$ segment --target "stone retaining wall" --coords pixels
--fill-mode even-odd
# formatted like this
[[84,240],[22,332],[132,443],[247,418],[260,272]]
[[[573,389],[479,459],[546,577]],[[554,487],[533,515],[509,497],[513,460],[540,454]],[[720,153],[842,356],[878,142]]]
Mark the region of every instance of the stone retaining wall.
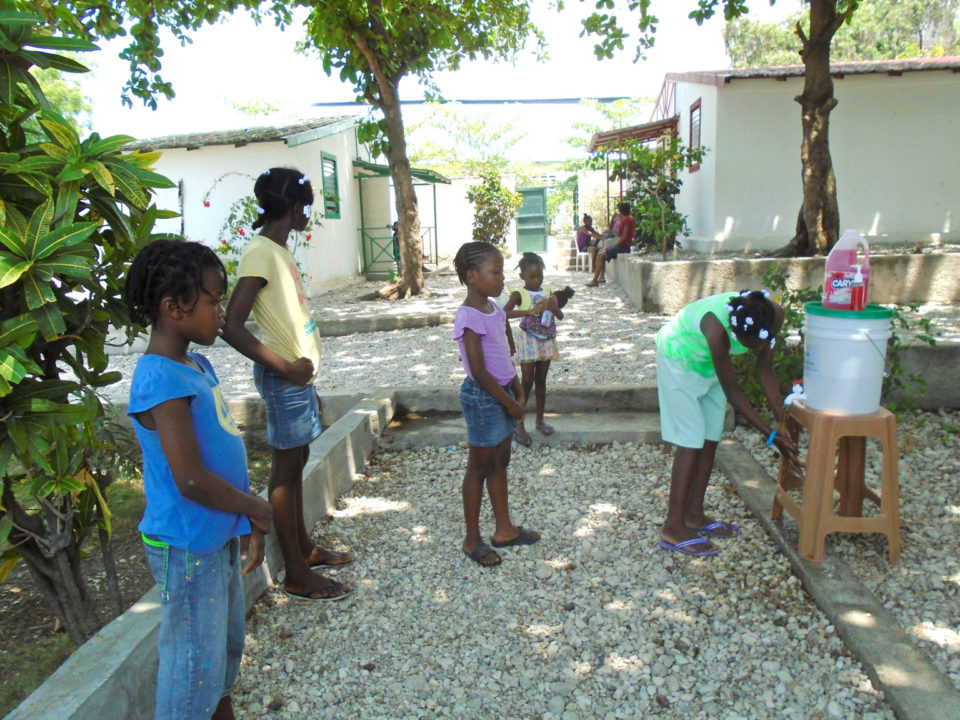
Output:
[[[607,275],[624,289],[634,305],[643,312],[672,314],[691,302],[707,295],[733,290],[762,287],[765,270],[776,263],[786,270],[788,288],[796,289],[821,285],[823,280],[825,258],[754,259],[718,259],[661,261],[649,260],[639,256],[625,255],[607,265]],[[905,304],[919,302],[960,303],[960,253],[883,255],[872,257],[869,296],[870,302]]]

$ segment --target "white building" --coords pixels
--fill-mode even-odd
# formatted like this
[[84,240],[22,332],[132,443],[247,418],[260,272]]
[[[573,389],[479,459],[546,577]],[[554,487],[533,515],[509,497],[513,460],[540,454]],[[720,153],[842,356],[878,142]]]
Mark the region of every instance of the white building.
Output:
[[[392,224],[396,217],[388,167],[374,163],[368,146],[357,141],[357,117],[333,117],[303,121],[283,127],[256,127],[145,139],[129,143],[125,149],[161,152],[154,169],[177,184],[175,188],[157,191],[157,207],[179,213],[177,218],[158,221],[158,232],[172,232],[217,248],[225,240],[240,249],[252,230],[234,219],[240,202],[252,196],[256,177],[269,167],[293,167],[310,177],[315,196],[311,229],[295,242],[295,252],[310,290],[319,291],[344,284],[363,272],[385,276],[392,264]],[[449,182],[435,173],[414,169],[414,182]],[[432,217],[420,221],[429,233],[436,233]]]
[[[687,215],[692,232],[685,245],[697,249],[775,249],[792,239],[802,199],[800,144],[802,136],[800,107],[794,98],[803,92],[803,65],[667,74],[652,123],[602,134],[594,137],[594,145],[625,137],[654,139],[664,132],[677,132],[685,146],[702,146],[708,149],[699,167],[682,169],[683,186],[677,200],[678,210]],[[950,157],[960,142],[960,56],[891,61],[833,64],[835,107],[830,116],[829,143],[836,179],[841,228],[856,228],[873,243],[954,240],[960,237],[952,217],[960,217],[960,174]]]

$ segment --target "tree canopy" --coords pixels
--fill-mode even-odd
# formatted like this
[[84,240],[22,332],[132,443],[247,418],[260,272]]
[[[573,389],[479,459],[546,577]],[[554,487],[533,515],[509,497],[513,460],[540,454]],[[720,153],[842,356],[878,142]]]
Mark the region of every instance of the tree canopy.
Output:
[[[960,0],[901,0],[893,4],[887,0],[862,0],[850,21],[838,29],[831,48],[831,61],[836,62],[895,59],[912,57],[952,55],[960,53],[960,15]],[[761,23],[742,17],[727,23],[724,32],[726,49],[734,67],[752,67],[800,63],[800,41],[795,28],[807,24],[809,11],[793,15],[779,23]]]

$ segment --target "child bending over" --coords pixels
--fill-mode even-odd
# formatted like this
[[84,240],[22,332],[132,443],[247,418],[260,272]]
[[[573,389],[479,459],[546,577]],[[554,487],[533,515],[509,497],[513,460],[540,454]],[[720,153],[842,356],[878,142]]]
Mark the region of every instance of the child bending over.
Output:
[[534,544],[540,539],[539,534],[512,524],[508,509],[507,469],[511,451],[511,437],[516,421],[524,417],[525,395],[510,358],[509,324],[503,310],[489,298],[501,295],[504,286],[503,255],[492,245],[485,242],[469,242],[460,247],[455,259],[455,266],[460,282],[468,287],[466,299],[456,312],[453,334],[467,375],[461,386],[460,401],[467,427],[469,450],[468,464],[462,485],[462,493],[466,535],[462,545],[463,552],[481,566],[493,566],[502,562],[499,554],[484,542],[479,532],[479,512],[485,483],[497,525],[490,543],[496,547]]
[[[162,240],[147,245],[133,261],[125,285],[126,300],[132,321],[152,328],[149,345],[135,368],[127,411],[143,451],[146,509],[139,525],[150,569],[158,586],[162,613],[158,642],[159,658],[155,717],[159,720],[232,720],[233,716],[230,694],[240,666],[245,634],[245,603],[240,577],[261,565],[264,555],[264,534],[270,530],[273,510],[267,502],[249,493],[246,454],[242,438],[227,409],[216,374],[205,356],[187,350],[190,342],[210,346],[218,335],[224,318],[221,302],[227,288],[226,272],[217,256],[202,244]],[[247,560],[241,570],[241,551]]]
[[797,448],[790,439],[776,433],[751,404],[739,386],[730,356],[753,352],[757,354],[756,375],[777,420],[783,420],[784,409],[772,364],[773,346],[784,319],[784,309],[770,300],[768,291],[744,291],[738,295],[725,293],[702,298],[683,308],[656,336],[658,396],[663,440],[677,445],[673,463],[666,521],[662,527],[660,545],[662,549],[695,556],[711,556],[721,551],[709,538],[731,538],[740,534],[737,525],[708,517],[703,509],[704,497],[722,430],[727,401],[748,422],[759,430],[788,459],[796,458]]

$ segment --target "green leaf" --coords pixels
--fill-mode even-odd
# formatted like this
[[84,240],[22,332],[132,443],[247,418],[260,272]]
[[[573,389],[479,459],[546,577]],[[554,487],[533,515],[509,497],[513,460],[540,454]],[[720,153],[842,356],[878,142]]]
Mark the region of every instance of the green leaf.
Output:
[[85,154],[96,156],[113,153],[124,145],[134,141],[133,136],[121,135],[117,135],[104,138],[94,138],[92,137],[88,140],[89,144],[85,149]]
[[55,119],[48,114],[40,118],[40,123],[51,137],[60,145],[68,149],[76,156],[80,154],[80,144],[76,133],[71,126],[62,121],[62,118]]
[[47,304],[51,304],[56,302],[56,297],[52,289],[41,273],[31,272],[23,274],[23,283],[27,307],[31,310],[35,310],[40,308]]
[[90,174],[102,188],[112,196],[116,193],[112,175],[105,165],[99,161],[94,161],[89,164],[88,169]]
[[45,202],[37,207],[31,216],[24,241],[26,246],[26,250],[25,257],[34,258],[40,240],[48,231],[54,215],[54,206],[49,197]]
[[15,261],[20,260],[17,256],[8,253],[0,252],[0,288],[4,288],[18,281],[20,277],[32,267],[32,261],[27,260]]
[[[71,37],[61,37],[33,35],[23,44],[31,47],[35,47],[68,51],[86,51],[99,50],[100,48],[92,42],[81,38]],[[1,18],[0,23],[4,23]]]
[[53,68],[62,72],[77,73],[84,73],[89,72],[89,68],[76,60],[72,58],[60,55],[42,52],[33,52],[32,54],[36,60],[37,66],[43,68]]
[[45,437],[46,433],[43,425],[34,421],[17,418],[7,422],[8,434],[21,453],[28,455],[35,464],[46,472],[53,472],[46,458],[51,448]]
[[5,106],[11,106],[16,92],[16,74],[14,69],[5,57],[0,63],[0,101]]
[[66,332],[66,327],[63,317],[55,303],[49,303],[34,311],[34,317],[35,317],[42,336],[48,341],[55,340]]
[[32,26],[37,24],[43,22],[43,17],[38,14],[22,12],[17,10],[4,9],[0,11],[0,25],[19,26]]
[[5,560],[0,566],[0,584],[3,583],[20,560],[19,554],[16,556]]
[[27,246],[24,239],[20,233],[14,231],[7,227],[0,227],[0,243],[15,254],[21,257],[26,257],[28,254]]
[[112,173],[116,187],[127,200],[136,207],[144,209],[148,206],[149,199],[146,193],[133,175],[126,170],[117,167],[111,164]]
[[12,347],[0,350],[0,377],[12,386],[20,383],[32,372],[40,373],[40,368],[27,359],[25,354],[21,348],[14,346]]
[[58,254],[52,258],[45,260],[39,265],[43,270],[52,274],[66,275],[80,279],[89,279],[91,272],[91,262],[89,258],[77,255],[63,254]]
[[9,319],[0,324],[0,348],[10,345],[24,337],[36,332],[37,328],[34,318],[29,313],[25,313]]
[[54,215],[57,218],[71,218],[75,217],[79,199],[80,185],[79,180],[62,184],[56,199],[56,203]]
[[50,255],[85,241],[100,224],[96,222],[86,222],[82,223],[70,223],[59,227],[40,238],[33,252],[33,258],[42,259]]

